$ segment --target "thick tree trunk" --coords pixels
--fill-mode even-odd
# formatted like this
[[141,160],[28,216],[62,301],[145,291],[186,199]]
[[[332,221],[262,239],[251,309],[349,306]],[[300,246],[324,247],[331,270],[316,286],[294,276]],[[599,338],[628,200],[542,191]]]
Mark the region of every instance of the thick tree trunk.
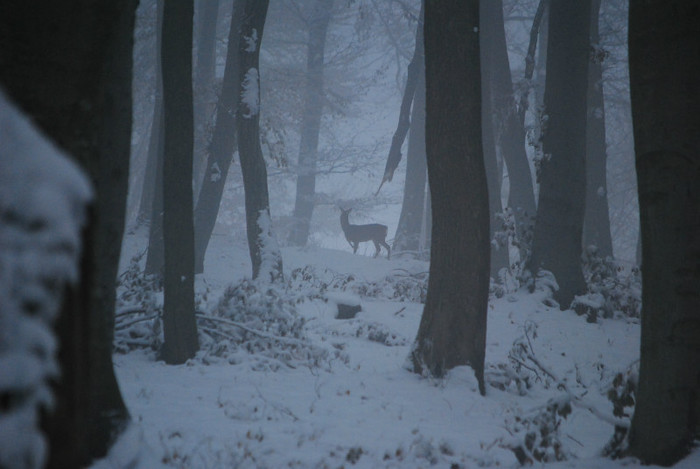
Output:
[[[607,173],[606,167],[607,163],[605,120],[605,111],[603,95],[602,70],[602,57],[597,53],[593,53],[589,64],[588,87],[588,98],[586,141],[586,202],[583,237],[584,246],[594,245],[598,248],[598,252],[602,257],[613,256],[606,181]],[[598,20],[601,0],[592,0],[590,42],[594,51],[598,52]]]
[[441,376],[448,370],[459,365],[469,365],[474,369],[481,393],[485,393],[484,380],[484,365],[489,274],[489,221],[488,194],[481,138],[481,83],[479,53],[479,2],[475,0],[466,1],[435,1],[426,2],[425,17],[426,105],[426,143],[429,181],[431,190],[433,217],[430,272],[427,298],[411,359],[416,372]]
[[217,106],[216,121],[209,152],[205,173],[194,214],[195,236],[195,273],[202,273],[204,269],[204,259],[207,247],[216,222],[226,180],[236,145],[236,108],[238,104],[238,91],[240,87],[238,55],[241,25],[243,20],[244,6],[244,0],[234,0],[222,90]]
[[688,453],[700,427],[700,271],[700,226],[697,215],[700,211],[700,86],[697,73],[700,68],[700,42],[697,31],[700,14],[697,4],[680,0],[631,1],[629,16],[629,54],[631,94],[641,222],[643,273],[641,357],[637,401],[629,437],[631,453],[647,464],[671,465]]
[[97,5],[92,2],[78,2],[67,6],[60,2],[26,3],[0,3],[0,81],[11,96],[46,134],[76,159],[90,175],[97,193],[84,234],[79,286],[68,289],[56,329],[60,344],[59,359],[62,375],[55,388],[56,410],[45,418],[44,426],[50,441],[49,467],[61,468],[86,466],[92,459],[104,456],[113,440],[129,420],[113,371],[111,351],[116,277],[124,224],[131,131],[131,71],[135,2],[127,0]]
[[193,0],[180,0],[176,2],[165,2],[163,18],[162,45],[164,138],[163,179],[164,292],[163,322],[164,342],[161,352],[162,359],[169,364],[180,364],[193,357],[198,349],[198,341],[194,307],[194,245],[192,179],[192,158],[194,141],[193,113],[192,62]]
[[396,253],[403,251],[420,251],[421,232],[423,227],[427,172],[425,138],[425,76],[424,57],[421,58],[418,80],[416,86],[412,110],[406,162],[406,174],[402,207],[392,250]]
[[200,189],[207,158],[208,130],[213,120],[213,112],[216,103],[215,82],[217,23],[219,4],[219,0],[197,0],[195,4],[196,44],[196,66],[194,72],[194,128],[195,128],[193,165],[194,179],[194,193],[199,194]]
[[239,99],[237,108],[236,123],[243,180],[244,186],[248,244],[251,258],[253,279],[275,282],[283,279],[282,257],[273,234],[271,224],[266,166],[263,158],[259,134],[260,83],[259,70],[259,53],[269,0],[241,0],[244,5],[244,19],[241,29],[238,51],[240,88],[238,93]]
[[289,240],[291,244],[298,246],[304,246],[307,242],[310,230],[310,225],[315,203],[315,194],[317,155],[321,118],[323,109],[324,93],[324,53],[327,30],[334,0],[317,0],[314,5],[312,14],[309,20],[309,37],[307,47],[306,95],[304,109],[302,117],[301,136],[297,172],[297,181],[295,205],[293,215],[293,224]]
[[545,98],[546,128],[543,139],[545,158],[542,163],[539,199],[530,269],[534,273],[541,269],[552,271],[559,285],[559,290],[553,296],[564,309],[568,308],[576,295],[584,293],[586,288],[581,266],[582,236],[585,199],[586,103],[589,51],[590,0],[552,0],[549,13],[549,33]]

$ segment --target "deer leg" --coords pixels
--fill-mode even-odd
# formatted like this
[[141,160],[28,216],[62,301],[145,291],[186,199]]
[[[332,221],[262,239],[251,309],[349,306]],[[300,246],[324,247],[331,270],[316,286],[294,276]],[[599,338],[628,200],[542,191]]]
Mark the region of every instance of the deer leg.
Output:
[[351,243],[351,244],[353,248],[353,254],[356,254],[357,251],[359,246],[359,242],[354,242],[356,243]]
[[375,246],[376,251],[373,257],[376,258],[379,254],[381,249],[379,243],[375,240],[373,240],[373,242]]
[[391,247],[384,241],[380,241],[380,244],[386,248],[388,253],[387,256],[388,261],[390,259],[391,251]]

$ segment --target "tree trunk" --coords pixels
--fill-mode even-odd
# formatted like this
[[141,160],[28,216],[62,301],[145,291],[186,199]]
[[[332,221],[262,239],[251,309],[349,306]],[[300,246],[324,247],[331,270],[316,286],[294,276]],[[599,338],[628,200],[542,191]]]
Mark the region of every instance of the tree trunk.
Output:
[[194,307],[194,245],[192,179],[192,161],[194,132],[193,124],[192,56],[193,0],[180,0],[176,2],[165,2],[163,15],[162,46],[164,140],[163,179],[164,290],[163,324],[164,342],[161,352],[162,359],[169,364],[180,364],[193,357],[198,349],[198,341]]
[[196,67],[194,71],[194,115],[195,141],[193,162],[194,180],[194,193],[199,195],[207,158],[208,130],[213,120],[213,112],[216,102],[215,84],[217,21],[219,6],[219,0],[197,0],[195,6],[196,16]]
[[[508,169],[509,185],[508,206],[512,209],[516,224],[516,229],[521,255],[521,260],[525,260],[528,254],[524,240],[532,229],[536,210],[535,197],[531,172],[525,149],[525,132],[524,123],[517,112],[507,48],[503,15],[502,0],[482,2],[482,18],[484,22],[482,27],[483,41],[488,67],[492,90],[494,129],[497,150],[502,156]],[[532,33],[537,36],[537,30]],[[538,25],[533,24],[533,29]]]
[[216,121],[209,152],[204,178],[194,214],[195,234],[195,273],[202,273],[204,269],[204,259],[207,247],[215,225],[224,188],[236,144],[236,112],[239,87],[240,89],[238,54],[241,24],[243,20],[244,6],[244,0],[234,0],[222,90],[217,106]]
[[406,173],[402,207],[392,250],[396,253],[403,251],[419,251],[421,234],[423,226],[427,172],[425,140],[425,92],[425,74],[424,57],[421,57],[418,80],[414,96],[411,118],[406,163]]
[[481,84],[479,50],[479,4],[478,0],[462,1],[436,1],[426,2],[425,19],[426,106],[426,141],[428,172],[432,201],[433,216],[430,273],[426,303],[411,358],[415,372],[441,376],[455,366],[469,365],[474,369],[481,393],[485,394],[484,379],[484,365],[489,274],[489,221],[488,194],[481,138]]
[[534,273],[541,269],[552,271],[559,285],[559,290],[555,292],[554,297],[564,309],[568,308],[576,295],[584,293],[586,288],[581,266],[582,236],[585,201],[586,103],[589,51],[590,0],[552,0],[549,12],[549,29],[546,85],[545,94],[546,127],[543,139],[545,157],[542,164],[539,200],[530,270]]
[[301,137],[298,161],[296,195],[293,217],[293,224],[289,240],[291,244],[298,246],[304,246],[307,242],[310,230],[310,225],[315,203],[315,193],[317,154],[324,95],[324,53],[327,29],[331,15],[333,0],[316,0],[311,17],[308,21],[309,27],[309,37],[307,47],[307,55],[306,92],[304,110],[302,117]]
[[244,5],[244,18],[241,30],[238,51],[240,88],[238,93],[239,99],[237,108],[236,123],[243,180],[244,184],[247,232],[253,278],[274,282],[283,279],[282,257],[273,234],[270,215],[266,165],[262,153],[259,134],[260,81],[259,72],[259,52],[269,0],[241,0]]
[[135,1],[126,0],[97,5],[87,0],[69,5],[58,2],[43,2],[40,7],[33,3],[0,3],[0,81],[15,102],[27,112],[38,126],[82,165],[92,178],[96,195],[84,233],[79,285],[66,291],[65,300],[55,327],[61,346],[58,359],[63,373],[55,388],[55,412],[45,417],[44,426],[50,441],[49,467],[61,468],[86,466],[92,459],[104,456],[110,445],[130,419],[113,373],[112,346],[116,276],[124,225],[131,131],[131,71]]
[[588,86],[588,98],[586,141],[586,200],[583,237],[584,246],[595,245],[601,257],[613,256],[606,181],[607,173],[606,167],[607,161],[605,121],[605,111],[603,95],[602,70],[602,61],[605,57],[598,53],[599,48],[598,20],[601,0],[592,0],[590,41],[593,52],[589,65]]
[[162,31],[164,0],[157,0],[157,24],[155,76],[156,82],[156,93],[154,107],[153,124],[151,130],[148,159],[145,177],[141,209],[143,214],[150,209],[148,217],[149,221],[149,238],[145,269],[145,273],[159,276],[162,280],[164,263],[163,232],[163,159],[164,143],[162,67],[161,62]]
[[631,95],[641,223],[643,272],[641,356],[637,400],[629,437],[630,452],[647,464],[671,465],[689,453],[700,426],[700,297],[700,228],[697,215],[700,211],[700,86],[697,73],[700,68],[700,43],[697,32],[700,12],[696,3],[677,0],[631,1],[629,15],[629,54]]

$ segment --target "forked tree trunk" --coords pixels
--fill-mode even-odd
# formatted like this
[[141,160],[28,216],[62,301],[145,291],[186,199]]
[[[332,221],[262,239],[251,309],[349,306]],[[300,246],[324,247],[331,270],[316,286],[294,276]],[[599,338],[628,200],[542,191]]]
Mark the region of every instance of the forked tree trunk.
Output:
[[84,232],[79,285],[68,289],[55,328],[60,345],[59,358],[61,377],[54,390],[55,408],[42,422],[50,443],[48,468],[85,467],[94,459],[104,456],[114,440],[130,420],[118,387],[112,364],[112,346],[116,278],[125,218],[132,116],[131,87],[133,32],[136,4],[132,0],[114,1],[101,4],[90,1],[74,2],[69,9],[63,2],[21,3],[0,2],[0,82],[10,96],[54,142],[75,158],[88,173],[95,188],[95,197]]
[[606,180],[607,174],[606,166],[607,162],[605,119],[605,111],[603,95],[602,70],[602,62],[604,58],[599,52],[598,44],[599,38],[598,29],[598,22],[601,0],[592,0],[591,17],[591,41],[592,51],[588,79],[588,97],[586,141],[586,204],[583,237],[584,246],[595,245],[602,257],[613,256],[609,214],[607,184]]
[[546,128],[543,140],[545,158],[542,163],[539,199],[530,269],[534,273],[541,269],[552,271],[559,285],[559,290],[555,292],[554,297],[564,309],[568,308],[576,295],[584,293],[586,288],[581,265],[582,237],[585,197],[586,104],[589,51],[590,0],[551,0],[549,14],[549,35],[545,97]]
[[195,236],[195,273],[202,273],[204,269],[204,261],[206,250],[216,223],[225,184],[236,145],[236,108],[238,103],[239,75],[238,51],[244,4],[243,0],[234,0],[222,90],[217,104],[216,121],[200,191],[194,214]]
[[293,215],[293,223],[289,241],[295,246],[304,246],[307,242],[310,230],[310,225],[315,203],[315,193],[318,145],[324,98],[324,53],[327,29],[331,15],[333,0],[317,0],[314,4],[312,13],[309,21],[309,36],[307,48],[306,94],[300,134],[301,138],[298,161],[295,205]]
[[488,195],[481,138],[481,84],[479,50],[479,0],[461,1],[434,1],[426,2],[425,18],[426,106],[426,147],[433,216],[430,273],[426,303],[411,358],[414,370],[419,373],[441,376],[455,366],[468,365],[474,369],[481,393],[485,394],[484,379],[484,366],[489,275],[489,220]]
[[[490,0],[482,3],[482,17],[486,23],[482,25],[484,54],[488,59],[490,73],[492,104],[495,120],[494,131],[497,148],[504,160],[508,171],[509,190],[508,205],[511,209],[515,218],[521,261],[528,256],[525,239],[531,235],[536,209],[533,181],[525,148],[526,141],[524,123],[520,118],[515,100],[507,48],[503,15],[503,5],[501,0]],[[535,22],[532,33],[536,39],[539,26]],[[520,103],[522,112],[525,107]]]
[[253,278],[273,282],[283,280],[283,271],[282,258],[273,233],[271,224],[266,166],[261,149],[259,131],[260,83],[259,68],[259,53],[269,0],[241,0],[244,4],[244,19],[241,29],[238,51],[240,88],[236,119],[238,141],[245,195],[247,233]]
[[193,0],[179,0],[175,2],[165,2],[163,19],[162,44],[164,134],[163,189],[164,285],[163,325],[164,341],[161,351],[161,357],[167,364],[180,364],[193,357],[199,348],[194,307],[194,241],[192,185],[192,158],[194,141],[193,116],[192,61]]
[[641,222],[643,273],[641,354],[637,400],[629,436],[630,452],[645,463],[671,465],[689,453],[700,428],[700,247],[700,229],[697,216],[700,212],[700,86],[698,78],[700,67],[700,43],[697,32],[700,11],[696,3],[679,0],[630,1],[629,43],[630,84]]

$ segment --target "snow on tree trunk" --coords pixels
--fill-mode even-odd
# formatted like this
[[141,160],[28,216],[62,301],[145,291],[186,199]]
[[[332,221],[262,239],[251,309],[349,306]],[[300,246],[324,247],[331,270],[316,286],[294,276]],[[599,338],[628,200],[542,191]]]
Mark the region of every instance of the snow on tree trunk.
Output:
[[258,71],[260,44],[269,1],[250,0],[244,1],[244,19],[241,29],[241,39],[239,44],[240,88],[236,119],[237,133],[245,196],[246,219],[248,243],[254,279],[262,278],[274,281],[283,278],[282,256],[272,232],[269,210],[269,197],[266,168],[260,143],[259,128],[259,75]]
[[58,345],[50,327],[61,308],[64,286],[77,282],[79,270],[77,266],[81,248],[81,229],[85,221],[86,206],[92,196],[92,190],[87,179],[77,167],[35,129],[32,125],[7,99],[0,90],[0,403],[0,468],[43,468],[47,453],[46,441],[39,429],[39,410],[50,408],[53,400],[48,380],[59,375],[56,353]]

